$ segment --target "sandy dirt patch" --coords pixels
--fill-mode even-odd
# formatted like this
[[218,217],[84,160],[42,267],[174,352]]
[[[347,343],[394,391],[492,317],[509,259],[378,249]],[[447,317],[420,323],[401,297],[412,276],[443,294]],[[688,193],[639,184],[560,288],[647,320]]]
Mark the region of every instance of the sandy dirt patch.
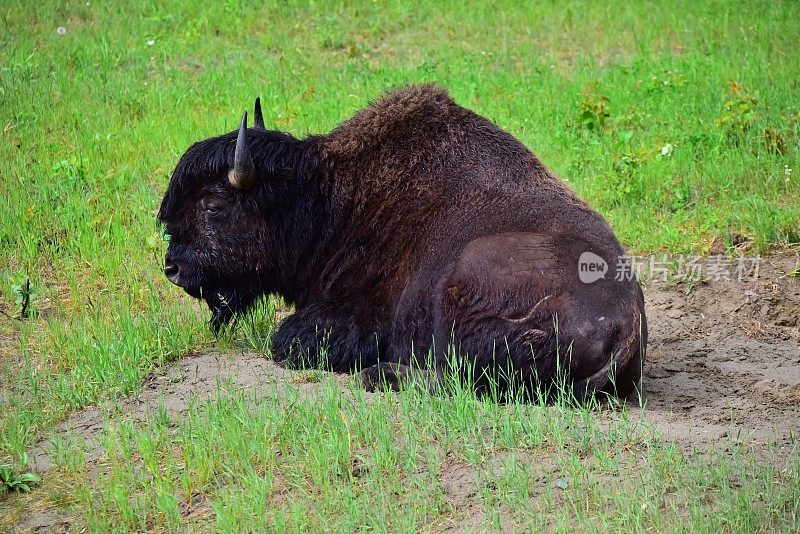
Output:
[[646,416],[658,426],[666,436],[684,444],[703,448],[715,444],[724,436],[745,441],[787,443],[791,434],[797,437],[800,424],[800,278],[785,275],[796,267],[797,256],[762,258],[758,280],[710,282],[688,291],[685,285],[676,286],[659,281],[649,281],[645,293],[650,336],[648,359],[645,365]]

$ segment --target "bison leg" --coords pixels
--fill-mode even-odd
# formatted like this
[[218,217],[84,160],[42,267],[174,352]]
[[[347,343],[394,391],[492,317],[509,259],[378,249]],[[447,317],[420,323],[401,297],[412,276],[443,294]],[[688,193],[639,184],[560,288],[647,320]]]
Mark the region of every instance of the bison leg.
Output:
[[339,372],[354,372],[378,363],[381,351],[381,336],[378,332],[361,329],[356,325],[339,320],[333,320],[321,314],[314,308],[310,307],[298,311],[284,320],[279,327],[272,343],[272,354],[274,359],[284,367],[296,369],[311,368],[319,368]]
[[435,373],[429,370],[396,363],[383,362],[365,369],[359,374],[366,391],[379,391],[385,388],[395,391],[399,391],[413,384],[433,394],[439,382]]
[[401,364],[391,363],[380,363],[364,369],[360,374],[360,377],[364,386],[367,391],[378,391],[386,388],[394,391],[398,391],[409,381],[409,368]]

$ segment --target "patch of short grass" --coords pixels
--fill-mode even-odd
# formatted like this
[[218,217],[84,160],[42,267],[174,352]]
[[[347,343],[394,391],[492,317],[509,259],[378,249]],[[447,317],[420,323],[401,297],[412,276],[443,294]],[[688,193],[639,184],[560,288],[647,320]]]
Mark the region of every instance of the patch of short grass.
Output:
[[426,531],[469,525],[476,529],[519,529],[633,531],[790,531],[800,518],[800,449],[761,451],[761,460],[731,443],[730,450],[704,455],[685,454],[663,440],[639,416],[636,408],[607,409],[495,402],[478,399],[466,389],[435,397],[417,390],[371,395],[357,387],[343,388],[328,377],[313,389],[286,384],[254,394],[226,386],[226,392],[191,406],[188,415],[175,420],[160,409],[141,426],[128,421],[109,423],[103,434],[103,453],[96,482],[80,495],[78,519],[93,531],[179,530],[185,527],[227,531],[255,530]]

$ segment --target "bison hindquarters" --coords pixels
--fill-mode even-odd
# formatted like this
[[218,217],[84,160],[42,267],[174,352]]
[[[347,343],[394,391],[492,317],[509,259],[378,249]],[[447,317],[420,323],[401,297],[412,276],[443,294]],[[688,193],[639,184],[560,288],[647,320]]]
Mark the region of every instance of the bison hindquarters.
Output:
[[[503,391],[515,384],[524,385],[528,393],[552,395],[560,376],[579,400],[598,391],[624,397],[631,393],[640,381],[646,338],[643,297],[637,282],[632,279],[615,281],[614,267],[620,250],[599,250],[578,239],[523,233],[509,233],[476,239],[465,247],[451,273],[440,282],[440,307],[436,314],[436,338],[450,340],[453,346],[449,352],[439,349],[438,366],[452,366],[454,357],[458,366],[469,371],[479,390],[495,387]],[[587,251],[603,258],[609,267],[605,276],[590,283],[581,282],[579,274],[579,257]]]

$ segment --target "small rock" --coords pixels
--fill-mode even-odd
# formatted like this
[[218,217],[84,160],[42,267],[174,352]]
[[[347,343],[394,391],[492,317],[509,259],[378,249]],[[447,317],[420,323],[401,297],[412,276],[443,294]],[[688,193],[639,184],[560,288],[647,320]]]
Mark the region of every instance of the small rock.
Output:
[[569,486],[571,481],[567,478],[558,478],[554,483],[554,487],[562,490],[566,490]]

